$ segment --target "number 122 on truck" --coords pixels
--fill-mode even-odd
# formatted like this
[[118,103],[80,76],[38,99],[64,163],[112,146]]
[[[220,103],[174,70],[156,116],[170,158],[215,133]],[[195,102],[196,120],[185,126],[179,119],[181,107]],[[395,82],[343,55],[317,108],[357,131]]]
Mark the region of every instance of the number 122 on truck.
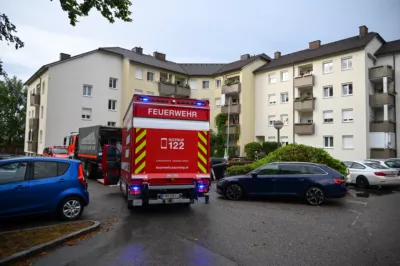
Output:
[[120,188],[126,198],[129,207],[157,204],[183,204],[188,206],[208,192],[210,177],[210,109],[208,101],[202,100],[154,96],[134,95],[129,107],[123,119]]

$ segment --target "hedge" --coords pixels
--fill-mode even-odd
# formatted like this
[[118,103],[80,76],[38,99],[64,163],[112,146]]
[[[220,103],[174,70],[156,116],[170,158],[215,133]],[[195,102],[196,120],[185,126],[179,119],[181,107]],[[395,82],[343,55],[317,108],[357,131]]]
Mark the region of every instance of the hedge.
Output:
[[250,160],[254,161],[255,159],[255,153],[257,150],[259,158],[265,157],[267,155],[278,148],[278,143],[276,142],[267,142],[269,141],[261,143],[259,142],[251,142],[246,144],[244,149],[247,159]]
[[308,162],[322,164],[326,165],[332,168],[346,176],[346,167],[342,165],[340,161],[334,158],[327,152],[324,149],[300,144],[289,144],[278,149],[270,153],[265,157],[251,164],[242,166],[232,166],[228,168],[226,172],[226,176],[229,176],[246,174],[259,167],[266,164],[274,162],[291,161],[304,162]]

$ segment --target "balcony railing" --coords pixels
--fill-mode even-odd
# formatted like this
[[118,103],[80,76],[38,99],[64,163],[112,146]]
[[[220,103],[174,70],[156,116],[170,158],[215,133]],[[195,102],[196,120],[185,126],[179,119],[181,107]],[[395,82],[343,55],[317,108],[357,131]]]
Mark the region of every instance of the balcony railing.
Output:
[[167,82],[164,82],[160,81],[159,84],[159,92],[160,96],[174,96],[182,98],[185,98],[190,97],[190,87],[188,86],[180,85]]
[[222,94],[232,95],[233,94],[239,94],[241,91],[241,84],[239,83],[235,84],[229,85],[224,85],[222,88]]
[[36,141],[28,141],[28,151],[31,152],[37,153],[38,146],[38,142]]
[[37,130],[39,127],[39,118],[30,118],[29,121],[29,128],[35,130]]
[[390,121],[390,120],[388,121],[372,121],[370,124],[370,132],[384,132],[395,133],[396,124],[394,121]]
[[30,106],[39,106],[40,104],[40,94],[31,94],[30,97]]
[[384,93],[376,93],[369,96],[369,102],[371,107],[380,107],[384,105],[395,106],[395,94],[391,92],[388,92]]
[[[236,105],[231,105],[230,108],[230,114],[240,114],[241,107],[240,104],[234,104]],[[228,111],[228,106],[226,105],[221,107],[221,113],[226,113],[227,115]]]
[[[230,125],[229,127],[229,134],[240,134],[240,126],[238,125]],[[228,132],[228,126],[226,126],[225,130],[225,134],[227,134]]]
[[313,135],[315,132],[315,124],[311,123],[296,123],[294,126],[294,128],[295,134],[300,135]]
[[312,97],[308,98],[300,99],[302,98],[296,98],[294,102],[294,109],[297,111],[310,111],[314,110],[315,106],[315,98],[311,98]]
[[392,79],[393,79],[393,69],[392,67],[387,65],[385,65],[381,66],[371,67],[369,70],[369,79],[372,80],[379,80],[385,77]]
[[310,74],[306,75],[304,75],[299,77],[295,77],[294,80],[294,86],[298,88],[305,87],[310,87],[314,86],[314,75]]

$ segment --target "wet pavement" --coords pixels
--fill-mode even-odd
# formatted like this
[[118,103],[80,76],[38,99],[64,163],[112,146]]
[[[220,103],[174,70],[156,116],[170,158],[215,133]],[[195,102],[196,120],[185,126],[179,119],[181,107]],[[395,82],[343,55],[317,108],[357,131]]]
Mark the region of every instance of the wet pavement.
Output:
[[329,201],[321,207],[309,206],[300,201],[285,199],[255,199],[237,202],[228,201],[212,194],[211,203],[207,205],[202,202],[193,205],[189,208],[174,206],[154,206],[142,211],[129,211],[126,207],[124,200],[116,187],[104,187],[94,182],[90,182],[91,201],[82,218],[98,220],[109,229],[73,246],[63,246],[38,259],[34,265],[184,265],[339,265],[400,265],[400,207],[400,189],[378,189],[360,190],[350,187],[350,193],[345,199]]

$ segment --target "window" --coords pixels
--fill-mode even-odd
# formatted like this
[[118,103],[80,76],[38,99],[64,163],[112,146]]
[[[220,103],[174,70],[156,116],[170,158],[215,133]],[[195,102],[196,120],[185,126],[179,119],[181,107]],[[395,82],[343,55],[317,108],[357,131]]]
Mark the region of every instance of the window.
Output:
[[141,90],[135,89],[135,94],[143,94],[143,90]]
[[274,73],[272,74],[270,74],[269,77],[269,83],[272,84],[276,83],[276,74]]
[[193,90],[197,89],[197,80],[193,79],[194,80],[190,80],[189,83],[190,88]]
[[352,69],[352,59],[351,57],[349,58],[342,58],[341,61],[341,69],[343,70],[347,70]]
[[147,90],[147,95],[154,95],[154,92],[148,91]]
[[289,141],[287,136],[282,136],[281,138],[280,136],[280,141],[282,146],[285,146],[289,144]]
[[323,137],[324,139],[324,148],[333,148],[334,144],[333,140],[333,136],[325,136]]
[[43,133],[41,129],[39,133],[39,142],[42,143],[42,137]]
[[34,180],[38,180],[42,179],[55,177],[63,175],[67,171],[69,167],[69,163],[65,163],[46,161],[37,161],[33,163],[34,167]]
[[268,142],[275,142],[276,141],[275,137],[268,137]]
[[282,164],[279,166],[280,170],[280,174],[285,175],[293,175],[304,174],[308,174],[307,167],[302,165],[292,164]]
[[270,165],[262,166],[255,170],[253,171],[255,172],[259,175],[275,175],[279,174],[278,165],[276,164],[272,164]]
[[353,122],[353,109],[343,109],[342,112],[342,122],[347,123]]
[[366,167],[358,163],[354,163],[348,168],[357,169],[365,169]]
[[346,84],[342,84],[342,95],[345,96],[353,95],[353,90],[352,83],[348,83]]
[[45,83],[43,80],[42,85],[42,94],[46,93],[45,92]]
[[92,95],[92,86],[90,85],[83,85],[83,96],[87,97],[91,97]]
[[116,89],[117,83],[117,79],[115,78],[110,77],[109,80],[109,88]]
[[109,122],[108,120],[107,125],[111,127],[115,127],[116,126],[116,122],[110,121]]
[[2,165],[0,165],[0,184],[4,184],[11,183],[20,182],[25,180],[25,174],[27,166],[27,162],[13,162],[15,163],[10,163]]
[[289,100],[288,93],[282,93],[280,94],[281,98],[281,103],[288,103]]
[[384,163],[387,167],[392,168],[400,168],[400,164],[398,162],[394,161],[385,161]]
[[323,65],[323,73],[325,74],[332,73],[333,71],[333,62],[331,61],[329,62],[324,62]]
[[373,169],[389,169],[388,167],[380,165],[381,164],[373,162],[371,163],[365,163],[363,164]]
[[110,110],[115,111],[116,109],[116,102],[118,101],[114,100],[108,100],[108,110]]
[[327,110],[329,111],[323,111],[323,123],[333,123],[333,111],[331,110]]
[[154,73],[152,72],[147,72],[147,81],[154,81]]
[[269,126],[273,127],[271,126],[273,126],[276,119],[276,116],[274,115],[270,115],[272,116],[268,116]]
[[281,74],[281,81],[288,81],[289,79],[289,75],[288,71],[282,71]]
[[327,86],[323,88],[323,96],[324,98],[328,98],[333,97],[333,87],[331,86]]
[[328,174],[325,171],[318,167],[312,166],[307,166],[308,170],[308,173],[311,174],[323,175]]
[[92,109],[90,108],[82,108],[82,119],[85,120],[89,120],[91,119]]
[[209,81],[202,81],[202,88],[205,89],[209,89]]
[[275,94],[271,94],[267,97],[269,97],[269,104],[271,105],[276,104],[276,95]]
[[40,113],[41,119],[43,119],[44,115],[43,116],[44,110],[44,106],[41,106]]
[[221,99],[220,98],[216,98],[215,100],[216,106],[217,108],[221,107]]
[[217,80],[216,81],[216,88],[220,88],[221,86],[221,80],[219,79]]
[[287,114],[282,114],[280,117],[282,122],[283,122],[284,125],[288,125],[289,123],[289,118]]
[[353,137],[352,135],[348,135],[346,136],[342,136],[342,141],[343,149],[353,149],[354,147],[353,141]]
[[138,79],[142,80],[143,78],[143,70],[141,69],[136,69],[135,74],[135,78]]

